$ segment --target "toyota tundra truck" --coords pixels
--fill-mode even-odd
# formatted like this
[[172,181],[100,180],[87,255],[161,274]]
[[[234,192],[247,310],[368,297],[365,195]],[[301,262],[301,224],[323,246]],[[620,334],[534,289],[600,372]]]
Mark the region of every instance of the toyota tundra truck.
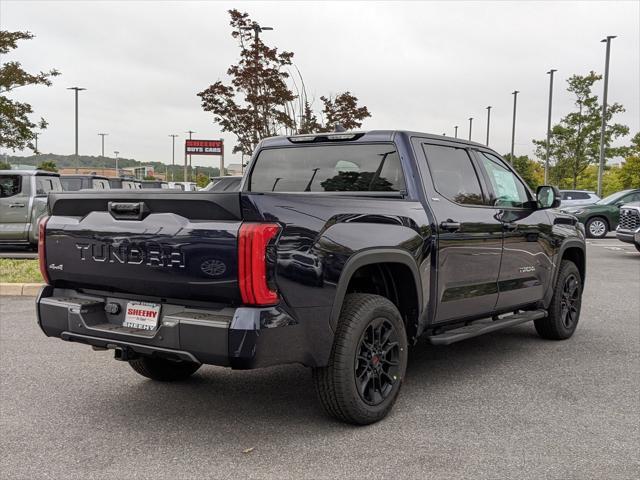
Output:
[[556,210],[561,200],[555,187],[543,186],[534,194],[499,154],[478,143],[408,131],[367,131],[276,137],[263,140],[255,151],[239,191],[174,192],[170,190],[50,193],[48,205],[49,214],[40,224],[39,255],[42,274],[47,283],[37,299],[37,319],[45,335],[90,345],[97,350],[113,349],[116,360],[126,361],[139,375],[160,381],[184,381],[206,363],[240,370],[295,363],[310,367],[320,402],[331,416],[351,424],[369,424],[384,418],[393,406],[405,377],[409,349],[428,344],[446,345],[530,321],[543,339],[561,340],[570,338],[578,326],[585,275],[585,231],[575,217]]

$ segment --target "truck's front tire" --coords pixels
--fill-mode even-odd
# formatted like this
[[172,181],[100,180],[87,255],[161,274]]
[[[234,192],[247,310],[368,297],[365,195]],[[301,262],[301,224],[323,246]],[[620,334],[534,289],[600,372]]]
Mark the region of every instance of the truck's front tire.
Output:
[[129,360],[129,363],[136,372],[143,376],[154,380],[167,382],[174,381],[185,380],[198,370],[201,365],[197,363],[187,362],[178,362],[156,357],[140,357],[135,359]]
[[581,305],[582,289],[583,285],[580,273],[576,265],[572,262],[564,259],[561,263],[552,300],[548,310],[548,316],[534,321],[535,329],[541,337],[546,339],[561,340],[566,339],[572,336],[577,326],[579,320]]
[[386,416],[391,409],[398,395],[405,374],[407,362],[407,341],[403,319],[395,305],[386,298],[381,296],[368,294],[350,294],[345,297],[328,366],[313,369],[313,377],[316,389],[323,406],[329,414],[344,422],[363,425],[377,422]]

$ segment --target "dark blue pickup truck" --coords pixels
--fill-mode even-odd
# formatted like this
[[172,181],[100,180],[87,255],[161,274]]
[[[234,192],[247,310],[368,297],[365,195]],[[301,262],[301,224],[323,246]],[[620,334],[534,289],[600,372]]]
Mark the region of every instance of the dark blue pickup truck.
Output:
[[403,130],[269,137],[258,146],[239,192],[203,192],[141,191],[52,193],[49,198],[49,215],[40,225],[40,263],[47,284],[37,300],[38,322],[46,335],[114,350],[116,359],[127,361],[140,375],[163,381],[186,379],[204,363],[242,370],[296,362],[311,367],[320,402],[331,415],[349,423],[366,424],[382,419],[392,407],[405,375],[408,351],[422,335],[432,344],[443,345],[530,321],[543,339],[569,339],[578,324],[585,273],[584,229],[573,216],[558,212],[559,191],[546,185],[533,194],[508,163],[482,144]]

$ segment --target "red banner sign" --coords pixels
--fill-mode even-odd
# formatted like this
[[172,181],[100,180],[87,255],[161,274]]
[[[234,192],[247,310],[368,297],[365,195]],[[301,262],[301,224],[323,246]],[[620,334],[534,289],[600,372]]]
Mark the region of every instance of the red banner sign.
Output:
[[207,140],[185,139],[185,153],[189,155],[223,155],[224,152],[223,140]]

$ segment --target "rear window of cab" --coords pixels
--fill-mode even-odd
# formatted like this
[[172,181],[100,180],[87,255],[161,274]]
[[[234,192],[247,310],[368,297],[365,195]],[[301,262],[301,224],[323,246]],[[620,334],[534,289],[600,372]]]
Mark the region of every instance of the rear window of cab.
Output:
[[404,191],[406,186],[399,156],[394,143],[384,144],[317,145],[264,149],[259,153],[252,170],[249,182],[249,192],[343,192],[356,191],[383,192]]

